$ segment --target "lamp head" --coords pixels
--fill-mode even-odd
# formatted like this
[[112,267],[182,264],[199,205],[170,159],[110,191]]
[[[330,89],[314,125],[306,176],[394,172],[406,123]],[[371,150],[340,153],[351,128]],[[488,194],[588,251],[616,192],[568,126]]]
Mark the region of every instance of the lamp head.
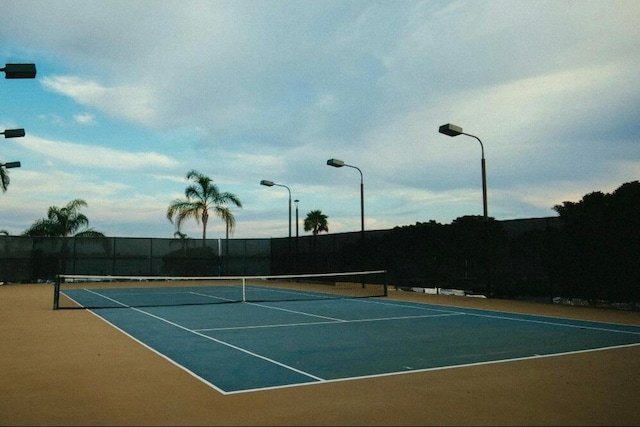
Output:
[[451,124],[446,124],[439,127],[439,132],[446,135],[454,137],[455,136],[459,136],[457,135],[463,134],[463,130],[461,127]]
[[21,167],[21,163],[18,161],[14,161],[16,162],[10,162],[2,164],[0,164],[0,166],[2,166],[8,169],[13,168],[17,168]]
[[7,138],[24,137],[25,135],[25,130],[23,129],[9,129],[0,133],[4,134],[4,137]]
[[35,64],[29,63],[31,64],[6,64],[4,68],[0,70],[5,72],[5,79],[22,79],[35,78],[36,74],[36,68]]
[[337,159],[332,158],[332,159],[327,160],[326,164],[330,166],[337,167],[343,167],[344,165],[344,161]]
[[274,185],[275,184],[271,181],[267,180],[261,180],[260,183],[260,185],[262,185],[270,187]]

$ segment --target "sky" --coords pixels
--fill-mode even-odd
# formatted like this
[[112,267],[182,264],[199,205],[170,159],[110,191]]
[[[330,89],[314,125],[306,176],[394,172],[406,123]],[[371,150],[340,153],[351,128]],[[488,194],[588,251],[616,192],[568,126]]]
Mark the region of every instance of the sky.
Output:
[[[0,197],[0,229],[19,236],[50,209],[82,198],[90,227],[112,237],[173,237],[176,230],[165,214],[171,201],[184,197],[188,171],[195,170],[211,178],[221,191],[236,194],[244,207],[229,206],[237,224],[231,238],[287,237],[289,233],[289,190],[292,201],[292,235],[298,206],[299,235],[308,235],[301,224],[309,211],[319,210],[328,217],[329,234],[361,231],[360,182],[364,184],[365,230],[379,230],[431,221],[447,224],[464,215],[482,215],[481,156],[486,156],[488,216],[501,220],[556,216],[552,206],[579,199],[593,191],[611,192],[624,183],[640,179],[640,3],[636,0],[484,0],[454,1],[374,0],[66,1],[0,0],[0,63],[36,63],[37,77],[31,80],[0,80],[0,130],[25,128],[24,138],[0,139],[0,162],[21,161],[21,168],[9,169],[10,186]],[[206,238],[225,238],[225,222],[212,216]],[[464,135],[451,137],[438,133],[439,125],[452,123],[483,141]],[[189,219],[180,230],[192,238],[201,238],[202,226]],[[352,167],[334,168],[325,163],[333,157]],[[280,185],[271,187],[259,185],[264,178]]]

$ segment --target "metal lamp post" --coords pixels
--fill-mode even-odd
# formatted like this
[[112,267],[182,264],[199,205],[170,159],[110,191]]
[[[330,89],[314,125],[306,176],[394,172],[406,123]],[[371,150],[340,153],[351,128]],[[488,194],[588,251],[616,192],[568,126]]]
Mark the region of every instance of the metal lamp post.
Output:
[[446,124],[439,127],[439,132],[446,135],[453,137],[460,135],[466,135],[474,138],[480,143],[481,149],[481,163],[482,183],[483,205],[483,213],[484,221],[488,221],[488,209],[487,194],[486,171],[486,164],[485,160],[483,144],[481,140],[477,136],[465,133],[461,127],[451,124]]
[[477,136],[465,133],[461,127],[451,124],[446,124],[439,127],[439,132],[446,135],[453,137],[460,135],[466,135],[475,138],[480,143],[481,149],[481,162],[482,182],[483,204],[483,218],[485,226],[484,229],[484,243],[485,247],[484,252],[486,276],[486,285],[490,295],[493,295],[494,291],[491,281],[490,244],[490,238],[488,218],[487,194],[486,173],[486,164],[484,154],[484,150],[482,142]]
[[299,251],[299,226],[298,207],[299,199],[295,199],[294,201],[296,205],[296,216],[295,214],[296,222],[296,237],[295,241],[296,257],[296,267],[297,267]]
[[268,180],[261,180],[259,184],[270,187],[273,186],[278,186],[283,187],[287,189],[289,193],[289,202],[288,206],[289,216],[289,238],[293,237],[292,236],[292,220],[291,216],[292,212],[292,208],[291,204],[292,202],[291,197],[291,193],[290,189],[286,185],[278,184]]
[[298,207],[299,199],[295,199],[294,202],[296,205],[296,238],[300,237],[299,236],[299,222],[298,211]]
[[362,172],[358,167],[343,163],[344,161],[337,159],[333,158],[328,160],[327,160],[326,164],[335,167],[339,168],[344,166],[353,168],[357,170],[360,174],[360,193],[361,215],[361,237],[364,238],[364,191],[363,176]]

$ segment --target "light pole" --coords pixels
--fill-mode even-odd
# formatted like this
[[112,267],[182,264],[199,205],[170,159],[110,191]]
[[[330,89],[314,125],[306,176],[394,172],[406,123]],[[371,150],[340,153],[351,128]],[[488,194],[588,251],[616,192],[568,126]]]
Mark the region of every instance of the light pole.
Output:
[[[5,64],[5,67],[0,68],[0,72],[5,72],[5,79],[31,79],[36,77],[36,68],[35,64],[31,63],[26,64],[22,63],[23,64]],[[5,138],[25,137],[25,133],[24,129],[10,129],[0,133],[3,134]],[[0,164],[0,168],[4,167],[6,169],[21,167],[20,162],[9,162],[7,163]],[[1,178],[1,187],[5,192],[8,184],[8,176],[2,171]]]
[[353,168],[357,170],[360,174],[360,193],[361,215],[361,236],[364,240],[364,191],[363,176],[362,172],[358,167],[343,163],[344,161],[337,159],[333,158],[328,160],[327,160],[326,164],[330,166],[337,167],[342,167],[344,166]]
[[25,130],[23,129],[8,129],[3,132],[0,132],[0,134],[3,134],[5,138],[9,138],[24,137],[25,135]]
[[291,216],[292,210],[291,201],[292,203],[291,197],[291,193],[290,189],[286,185],[278,184],[268,180],[261,180],[259,184],[270,187],[273,186],[278,186],[283,187],[287,189],[289,193],[289,205],[288,203],[289,211],[289,238],[293,237],[292,236],[292,231]]
[[36,68],[35,64],[29,63],[27,64],[6,64],[5,67],[0,69],[0,71],[5,72],[5,79],[28,79],[35,78],[36,74]]
[[296,270],[297,268],[298,259],[299,253],[299,226],[298,207],[299,199],[295,199],[294,201],[296,205],[296,236],[295,245],[296,253],[295,257],[296,261]]
[[486,286],[490,295],[493,295],[494,291],[491,283],[490,238],[488,218],[487,195],[486,174],[486,166],[482,141],[477,136],[466,133],[464,133],[461,127],[451,124],[446,124],[439,127],[439,132],[446,135],[453,137],[460,135],[466,135],[475,138],[480,143],[481,149],[481,162],[482,182],[483,204],[484,237],[484,243],[485,247],[484,251],[486,276]]
[[299,199],[295,199],[294,202],[296,205],[296,238],[300,237],[299,236],[299,224],[298,211],[298,207]]
[[453,137],[460,135],[466,135],[474,138],[480,143],[481,149],[481,163],[482,183],[483,205],[483,216],[484,222],[488,220],[487,186],[486,179],[486,165],[483,145],[481,140],[477,136],[466,133],[464,133],[462,128],[458,126],[451,124],[446,124],[439,127],[439,132],[446,135]]

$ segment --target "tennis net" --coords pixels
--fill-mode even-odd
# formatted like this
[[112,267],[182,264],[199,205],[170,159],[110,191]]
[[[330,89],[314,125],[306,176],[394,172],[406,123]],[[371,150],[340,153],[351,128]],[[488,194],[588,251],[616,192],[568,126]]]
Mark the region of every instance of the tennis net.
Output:
[[244,276],[184,277],[176,276],[111,276],[58,274],[54,283],[53,309],[70,308],[85,308],[90,309],[213,304],[247,302],[267,302],[324,299],[379,297],[387,296],[386,270],[311,274]]

